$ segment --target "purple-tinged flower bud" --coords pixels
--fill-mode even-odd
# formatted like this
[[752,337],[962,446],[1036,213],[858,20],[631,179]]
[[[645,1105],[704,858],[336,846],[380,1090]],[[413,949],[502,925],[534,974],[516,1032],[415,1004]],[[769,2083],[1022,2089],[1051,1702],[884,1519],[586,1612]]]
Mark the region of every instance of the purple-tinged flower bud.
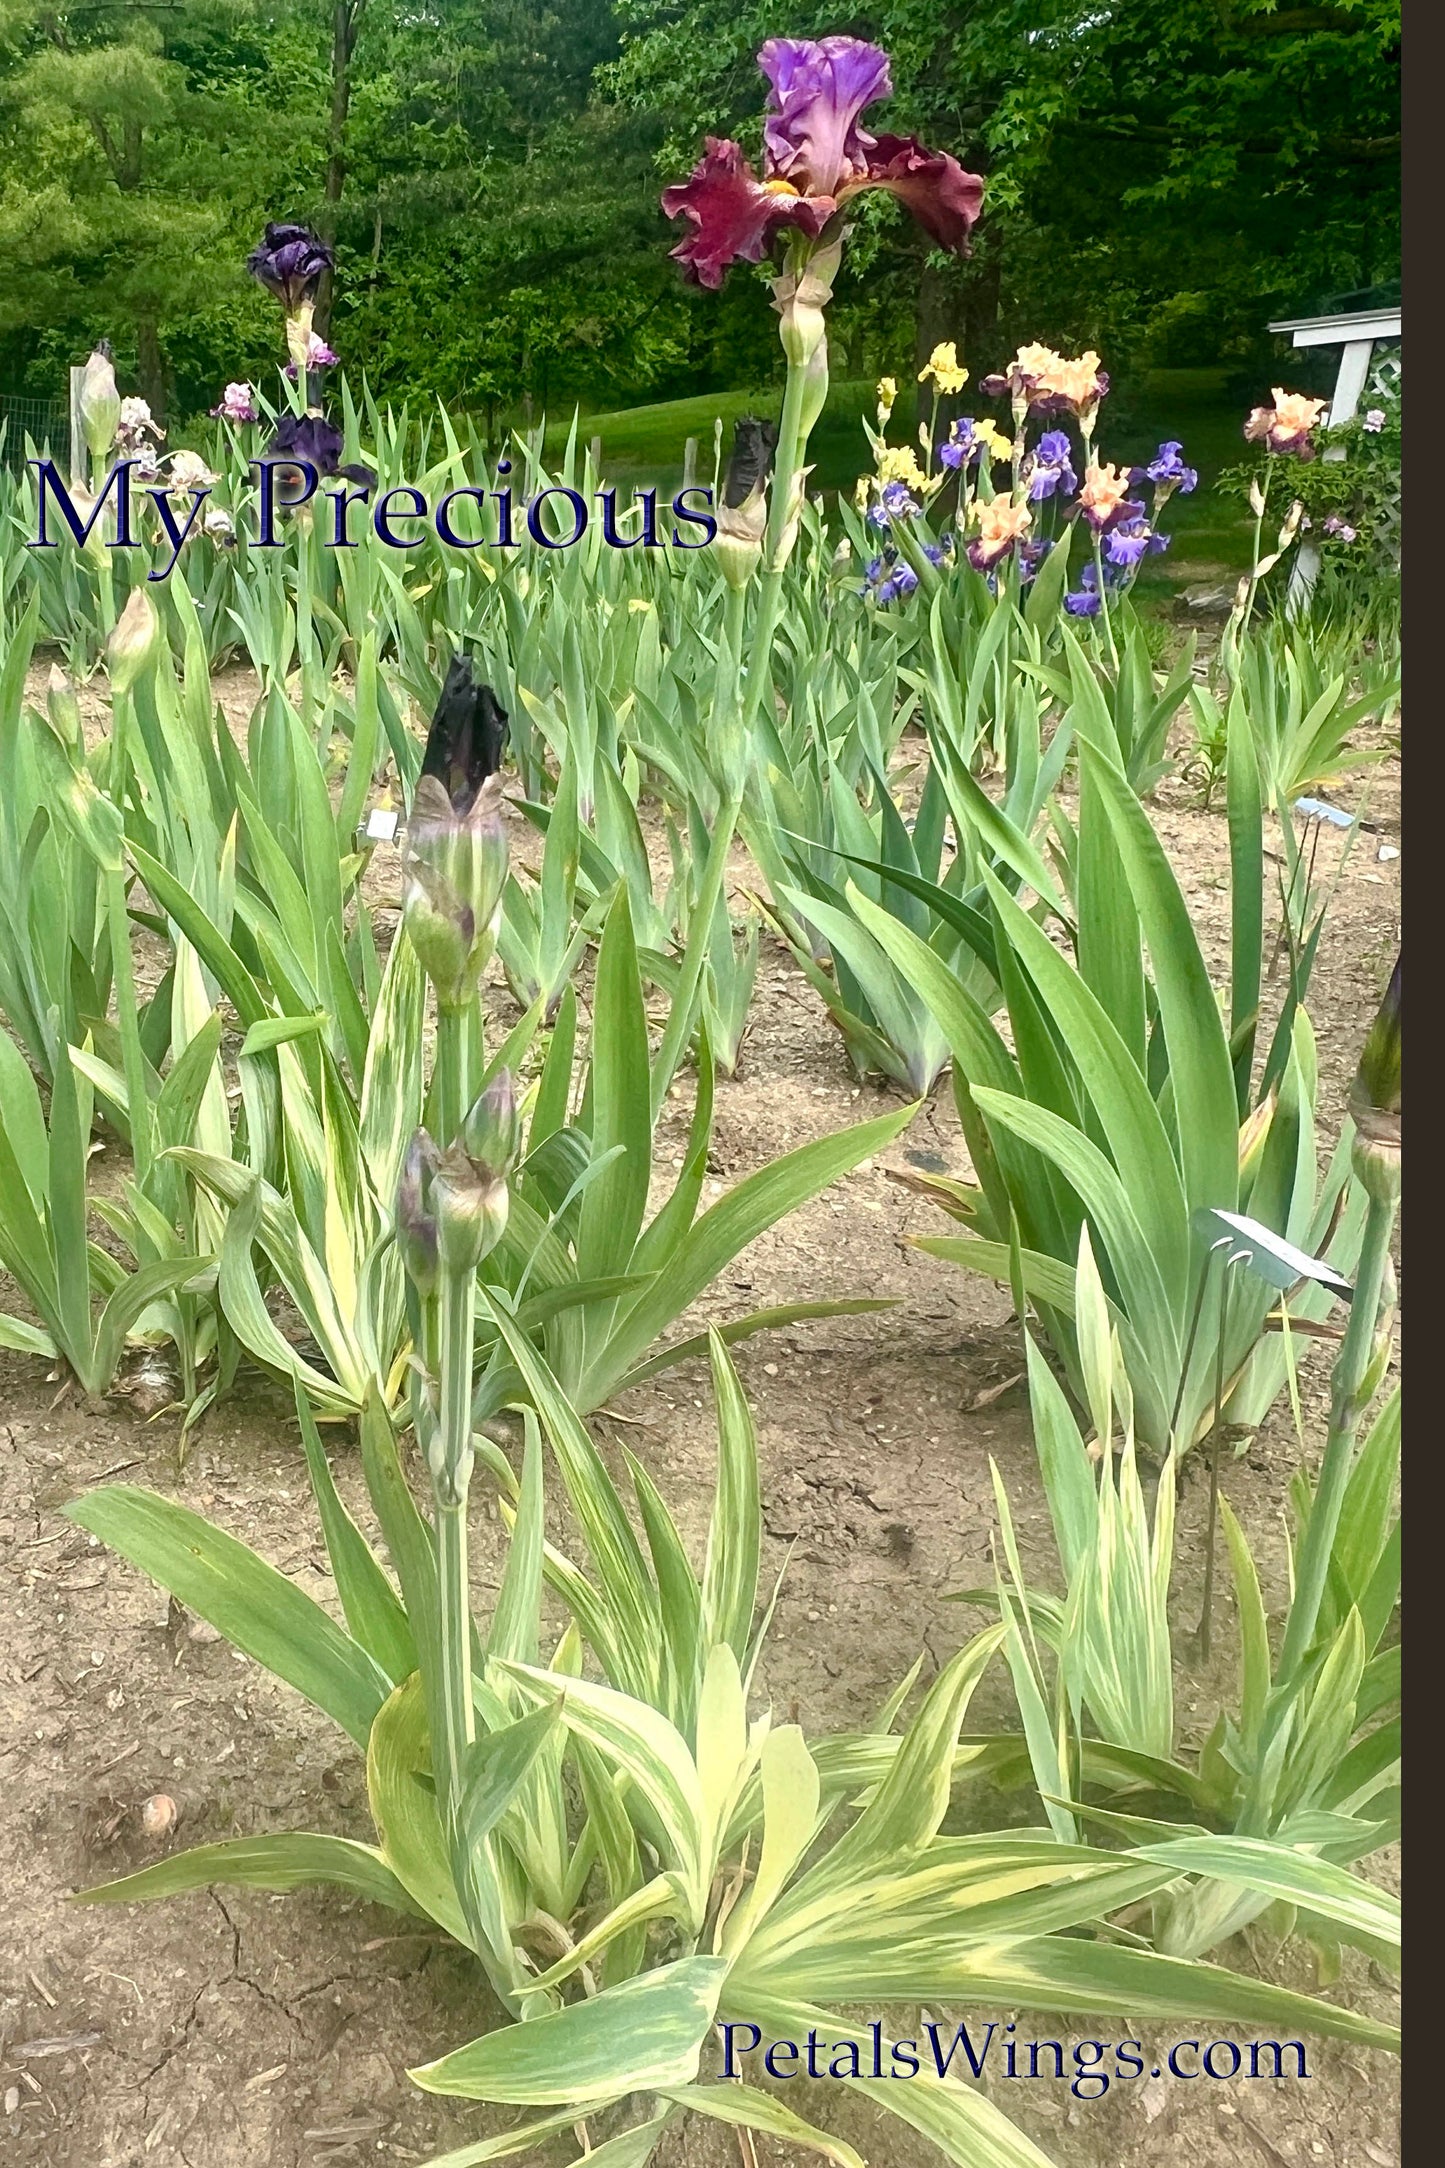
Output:
[[787,361],[795,367],[810,364],[825,338],[825,311],[841,261],[842,239],[815,249],[800,272],[784,271],[773,282],[774,306],[780,317],[780,334]]
[[1366,1192],[1382,1202],[1392,1202],[1399,1196],[1401,1139],[1401,957],[1397,958],[1387,991],[1367,1036],[1350,1096],[1350,1111],[1356,1132],[1352,1153],[1352,1166]]
[[121,416],[121,407],[109,342],[102,340],[92,352],[83,368],[79,392],[79,410],[83,432],[92,458],[98,465],[103,464],[114,443]]
[[403,862],[408,882],[403,912],[405,929],[443,1007],[458,1007],[471,997],[491,955],[499,922],[509,859],[498,768],[508,720],[490,688],[476,681],[469,658],[453,656],[431,728],[406,830]]
[[396,1236],[406,1272],[421,1296],[430,1296],[436,1289],[439,1266],[438,1233],[433,1194],[435,1176],[440,1154],[426,1129],[420,1128],[414,1132],[404,1156],[394,1204]]
[[446,1271],[462,1273],[473,1271],[500,1240],[508,1219],[509,1193],[506,1178],[475,1160],[460,1139],[440,1156],[433,1186],[440,1266]]
[[160,621],[145,585],[141,584],[132,589],[129,599],[106,644],[107,666],[113,693],[125,694],[155,659],[160,636]]
[[760,559],[767,518],[766,488],[778,439],[776,424],[745,415],[735,422],[733,446],[724,479],[717,515],[717,533],[713,546],[721,571],[731,587],[741,590],[751,578]]
[[48,719],[57,737],[70,751],[79,752],[83,747],[83,735],[77,696],[71,681],[56,665],[52,665],[48,677],[46,703]]
[[521,1147],[521,1126],[514,1079],[510,1070],[503,1067],[477,1097],[463,1120],[462,1137],[467,1153],[480,1170],[505,1181],[515,1166]]

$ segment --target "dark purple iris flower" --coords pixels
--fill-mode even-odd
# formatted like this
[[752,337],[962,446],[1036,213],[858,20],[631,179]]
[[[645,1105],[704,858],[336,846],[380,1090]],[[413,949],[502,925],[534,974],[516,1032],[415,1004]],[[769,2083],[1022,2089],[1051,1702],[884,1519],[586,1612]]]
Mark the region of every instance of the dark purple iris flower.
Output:
[[262,241],[247,258],[247,268],[269,292],[281,301],[288,315],[294,315],[304,304],[314,300],[322,275],[334,265],[333,251],[306,225],[283,223],[267,223]]
[[927,151],[912,137],[869,134],[859,121],[865,108],[892,93],[888,59],[879,49],[858,39],[838,36],[818,40],[770,39],[757,56],[771,89],[762,177],[753,172],[737,143],[708,136],[704,156],[686,182],[663,191],[662,207],[669,218],[687,217],[693,229],[672,253],[692,281],[714,289],[735,260],[760,262],[777,229],[792,226],[815,240],[846,201],[863,189],[882,187],[899,197],[937,245],[954,253],[966,253],[969,231],[982,209],[983,182],[946,154]]
[[1059,491],[1068,496],[1075,489],[1077,478],[1071,462],[1071,446],[1067,432],[1061,430],[1045,431],[1025,465],[1023,472],[1027,480],[1029,501],[1037,503],[1052,497]]
[[340,464],[344,443],[342,432],[323,416],[308,413],[300,415],[288,413],[280,416],[271,442],[259,456],[262,461],[278,465],[302,462],[314,468],[319,476],[326,478],[341,477],[372,487],[378,479],[373,471],[360,464]]
[[[1096,569],[1093,564],[1086,564],[1081,571],[1079,589],[1065,594],[1064,606],[1067,613],[1077,617],[1092,617],[1100,614],[1102,607],[1102,596]],[[1105,571],[1105,584],[1112,587],[1118,584],[1118,575]]]
[[510,721],[489,686],[477,680],[470,656],[453,654],[429,731],[420,775],[434,777],[445,790],[456,818],[467,818],[486,779],[498,773]]

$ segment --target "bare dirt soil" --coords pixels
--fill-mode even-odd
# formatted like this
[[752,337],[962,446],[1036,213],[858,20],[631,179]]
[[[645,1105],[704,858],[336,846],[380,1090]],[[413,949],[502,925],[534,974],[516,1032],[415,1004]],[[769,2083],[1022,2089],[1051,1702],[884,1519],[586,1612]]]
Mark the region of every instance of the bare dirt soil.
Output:
[[[143,1908],[79,1908],[70,1894],[188,1844],[292,1826],[370,1835],[359,1754],[318,1714],[57,1513],[63,1504],[107,1477],[150,1484],[219,1521],[328,1603],[333,1595],[287,1398],[254,1372],[208,1419],[183,1466],[173,1414],[147,1420],[144,1388],[87,1408],[36,1361],[0,1354],[0,1756],[0,1861],[6,1930],[0,1956],[0,2137],[17,2168],[284,2168],[426,2158],[513,2120],[419,2094],[404,2073],[492,2022],[485,1990],[443,1938],[335,1893],[209,1892]],[[737,1354],[760,1434],[770,1572],[791,1553],[761,1687],[816,1732],[866,1721],[922,1651],[925,1680],[977,1622],[949,1593],[990,1579],[991,1457],[1009,1486],[1026,1566],[1053,1578],[1052,1546],[1031,1443],[1019,1333],[1006,1292],[908,1246],[948,1223],[887,1177],[887,1166],[965,1167],[947,1082],[894,1148],[759,1240],[697,1307],[688,1327],[773,1302],[864,1293],[895,1298],[895,1309],[751,1340]],[[1146,2079],[1081,2102],[1063,2080],[1008,2081],[994,2052],[985,2086],[1063,2168],[1146,2168],[1185,2149],[1200,2168],[1256,2162],[1259,2168],[1397,2168],[1395,2067],[1388,2057],[1310,2041],[1307,2081]],[[852,1077],[840,1042],[783,950],[767,939],[740,1078],[718,1084],[713,1181],[723,1187],[784,1150],[894,1102]],[[1398,784],[1392,761],[1367,786],[1378,834],[1360,837],[1332,908],[1310,1003],[1320,1040],[1322,1126],[1332,1132],[1397,942],[1398,860],[1376,857],[1398,841]],[[644,1458],[693,1543],[701,1540],[713,1474],[713,1435],[705,1366],[694,1362],[637,1390],[593,1425],[605,1447],[623,1440]],[[1274,1609],[1283,1601],[1282,1504],[1298,1448],[1286,1407],[1227,1470],[1225,1486],[1255,1545]],[[1166,784],[1155,807],[1159,828],[1221,969],[1228,941],[1225,822]],[[810,2119],[846,2132],[875,2168],[919,2168],[938,2157],[899,2125],[831,2086],[792,2084],[784,2097]],[[1204,1471],[1188,1464],[1182,1488],[1177,1583],[1179,1645],[1198,1617]],[[1175,2034],[1111,2013],[1066,2025],[990,2009],[969,2022],[1018,2020],[1018,2037],[1126,2039],[1163,2050]],[[1223,1608],[1214,1669],[1178,1680],[1183,1729],[1201,1737],[1233,1679],[1233,1624]],[[657,2154],[665,2168],[734,2168],[743,2157],[735,2133],[691,2122]],[[1308,1955],[1254,1938],[1217,1955],[1303,1989],[1316,1987]],[[1328,1994],[1389,2018],[1394,1987],[1360,1960]],[[493,1506],[480,1500],[475,1568],[479,1606],[498,1582],[502,1545]],[[969,1728],[1014,1723],[1001,1670],[976,1697]],[[1024,1810],[961,1789],[954,1823],[980,1828]],[[1307,1361],[1302,1392],[1311,1451],[1323,1433],[1324,1369]],[[365,1512],[350,1440],[329,1433],[343,1494]],[[158,1792],[177,1802],[173,1836],[147,1837],[140,1807]],[[755,2159],[769,2168],[804,2168],[809,2157],[759,2137]],[[686,1080],[665,1117],[665,1137],[681,1153],[691,1088]]]

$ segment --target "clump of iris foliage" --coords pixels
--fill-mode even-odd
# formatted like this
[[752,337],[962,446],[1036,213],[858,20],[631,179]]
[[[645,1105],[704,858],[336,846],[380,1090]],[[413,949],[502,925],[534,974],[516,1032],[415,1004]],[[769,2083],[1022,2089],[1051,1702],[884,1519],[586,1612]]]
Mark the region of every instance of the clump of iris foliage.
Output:
[[[457,2168],[580,2128],[597,2161],[641,2163],[682,2116],[715,2117],[856,2164],[856,2149],[753,2086],[715,2082],[718,2020],[872,2046],[842,2010],[989,2006],[1269,2025],[1388,2047],[1388,2025],[1234,1968],[1228,1939],[1254,1920],[1391,1962],[1398,1910],[1354,1867],[1396,1834],[1398,1411],[1387,1398],[1399,1151],[1399,970],[1372,1031],[1337,1147],[1325,1152],[1309,984],[1330,901],[1297,800],[1363,758],[1350,733],[1394,696],[1342,655],[1304,706],[1279,691],[1321,676],[1311,624],[1272,611],[1305,515],[1293,487],[1318,411],[1285,393],[1246,426],[1266,448],[1252,568],[1203,678],[1191,645],[1160,669],[1130,591],[1194,473],[1173,439],[1140,469],[1110,462],[1101,358],[1030,345],[977,393],[997,409],[889,442],[896,385],[880,385],[872,477],[831,519],[808,497],[808,442],[828,389],[828,308],[858,194],[892,190],[942,249],[964,248],[984,189],[947,154],[861,125],[891,87],[882,51],[837,38],[768,43],[762,168],[721,140],[665,199],[685,271],[714,288],[734,261],[767,262],[788,376],[780,426],[740,425],[707,547],[512,549],[329,550],[313,505],[294,505],[277,550],[248,540],[238,482],[254,456],[283,480],[496,491],[503,478],[443,409],[419,418],[355,400],[312,322],[328,249],[303,226],[273,224],[250,261],[285,318],[277,391],[229,383],[209,455],[173,454],[97,352],[83,399],[92,506],[118,447],[153,475],[142,539],[114,548],[103,506],[82,545],[22,556],[27,484],[5,502],[0,1100],[0,1255],[19,1293],[0,1336],[102,1396],[139,1348],[171,1365],[184,1436],[254,1368],[289,1387],[342,1617],[158,1488],[110,1485],[66,1510],[337,1722],[365,1757],[372,1835],[283,1831],[184,1850],[87,1897],[118,1902],[229,1880],[277,1890],[320,1880],[439,1925],[476,1959],[477,2003],[412,2072],[419,2085],[532,2117],[446,2157]],[[969,1160],[966,1179],[896,1169],[961,1227],[920,1244],[1012,1289],[1064,1593],[1027,1582],[1003,1485],[989,1613],[915,1699],[916,1666],[866,1732],[828,1736],[769,1713],[757,1439],[729,1347],[787,1322],[880,1308],[861,1257],[856,1297],[795,1300],[689,1333],[684,1314],[757,1234],[898,1138],[947,1071]],[[718,1067],[742,1077],[761,914],[824,1002],[856,1068],[902,1089],[880,1113],[795,1149],[704,1202]],[[1306,1336],[1334,1342],[1333,1398],[1317,1474],[1294,1477],[1292,1598],[1275,1638],[1220,1446],[1254,1431],[1288,1387]],[[585,1418],[669,1364],[708,1361],[719,1428],[717,1485],[700,1565],[640,1453],[610,1473]],[[1202,1746],[1175,1719],[1174,1483],[1190,1451],[1208,1457],[1212,1511],[1200,1640],[1215,1628],[1215,1535],[1235,1591],[1240,1669]],[[1189,714],[1218,738],[1229,842],[1230,966],[1219,986],[1148,811]],[[990,2100],[945,2074],[882,2082],[840,2048],[834,2074],[962,2163],[1045,2160]],[[509,1541],[501,1590],[479,1617],[467,1565],[476,1479],[499,1498]],[[1012,1680],[1017,1729],[968,1733],[969,1696],[995,1661]],[[982,1777],[1025,1795],[1007,1831],[951,1833]],[[519,486],[601,487],[573,439],[557,472],[515,439]],[[246,658],[257,694],[239,733],[216,705],[213,667]],[[323,1438],[361,1455],[367,1525],[342,1505]],[[86,1179],[95,1134],[124,1142],[126,1175],[99,1195]],[[760,889],[739,924],[725,874],[740,838]],[[665,1172],[658,1127],[671,1099],[689,1108],[684,1155]],[[947,344],[922,373],[940,398],[969,380]],[[61,648],[42,701],[28,673],[43,640]],[[401,880],[400,925],[377,906],[376,869]],[[548,1495],[568,1504],[567,1550],[543,1534]]]

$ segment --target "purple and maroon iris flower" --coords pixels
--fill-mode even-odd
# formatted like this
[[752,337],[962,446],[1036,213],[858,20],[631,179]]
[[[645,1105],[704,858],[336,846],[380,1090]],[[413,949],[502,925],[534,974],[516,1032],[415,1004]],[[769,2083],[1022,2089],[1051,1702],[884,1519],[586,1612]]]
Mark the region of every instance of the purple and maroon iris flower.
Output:
[[816,240],[850,197],[867,188],[884,187],[899,198],[938,246],[962,255],[981,208],[984,183],[946,154],[927,151],[912,137],[870,134],[859,125],[863,110],[892,93],[887,54],[861,40],[836,35],[819,40],[770,39],[757,56],[771,89],[762,178],[755,173],[736,142],[707,137],[705,155],[686,182],[663,191],[662,206],[669,218],[689,218],[693,229],[672,253],[695,283],[716,289],[729,265],[739,259],[759,263],[777,230],[791,227]]

